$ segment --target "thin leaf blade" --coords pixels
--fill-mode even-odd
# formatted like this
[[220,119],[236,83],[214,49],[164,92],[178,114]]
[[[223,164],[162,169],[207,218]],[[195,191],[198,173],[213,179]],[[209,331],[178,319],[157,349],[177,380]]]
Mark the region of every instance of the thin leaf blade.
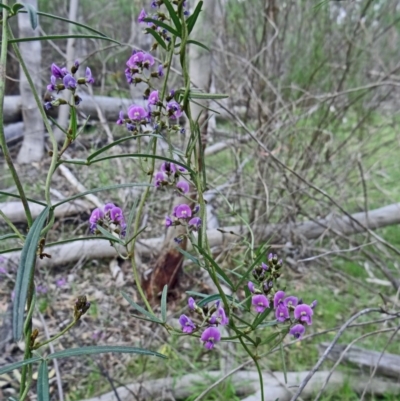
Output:
[[162,321],[155,316],[150,313],[142,307],[133,301],[125,292],[121,291],[121,294],[130,305],[132,307],[144,315],[148,317],[151,321],[159,323],[162,323]]
[[37,384],[37,393],[38,401],[50,401],[49,384],[48,368],[46,360],[42,360],[42,361],[39,366]]
[[162,319],[164,323],[167,321],[167,299],[168,287],[169,286],[165,285],[162,292],[161,301],[161,313]]
[[0,367],[0,375],[14,370],[24,366],[29,365],[36,362],[41,360],[42,358],[39,356],[35,356],[35,357],[17,362],[11,364],[5,365],[7,366]]

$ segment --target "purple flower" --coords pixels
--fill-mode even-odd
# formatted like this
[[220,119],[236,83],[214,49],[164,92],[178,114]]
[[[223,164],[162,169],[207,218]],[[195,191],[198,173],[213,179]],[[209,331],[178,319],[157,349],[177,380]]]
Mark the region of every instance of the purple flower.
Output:
[[67,284],[67,280],[64,276],[63,278],[61,278],[57,280],[56,281],[56,286],[60,288],[65,286]]
[[66,88],[72,90],[76,89],[77,85],[77,81],[71,76],[73,75],[68,74],[63,77],[63,83]]
[[163,77],[164,75],[163,65],[161,63],[158,67],[158,75],[159,77]]
[[151,6],[151,8],[157,8],[158,6],[158,2],[156,1],[152,1]]
[[173,223],[172,219],[168,216],[166,216],[165,223],[165,225],[167,228],[172,226],[173,224]]
[[138,65],[142,63],[144,58],[144,53],[141,51],[137,51],[139,52],[134,53],[128,60],[126,64],[129,68],[134,69],[135,69],[139,66]]
[[124,221],[123,214],[121,208],[117,207],[113,207],[110,211],[110,219],[115,223],[120,223]]
[[289,334],[293,335],[296,339],[300,339],[304,334],[305,332],[305,328],[304,326],[300,324],[296,324],[290,329]]
[[253,282],[249,281],[248,284],[248,288],[252,294],[253,292],[254,294],[255,288],[255,286]]
[[128,123],[126,123],[126,128],[129,129],[127,130],[131,132],[135,131],[136,127],[135,125]]
[[7,270],[3,267],[0,267],[0,274],[7,274]]
[[155,185],[156,187],[160,187],[163,183],[167,183],[168,181],[167,175],[164,172],[160,171],[155,174]]
[[195,218],[190,219],[188,223],[189,227],[190,227],[197,231],[201,226],[202,222],[201,218],[197,217],[193,217]]
[[317,300],[315,300],[310,304],[312,305],[310,305],[313,310],[317,305],[318,304]]
[[276,319],[280,322],[284,322],[284,321],[289,319],[290,318],[288,309],[283,303],[279,303],[277,309],[276,307],[275,313]]
[[191,297],[188,299],[188,303],[189,309],[194,310],[195,310],[196,306],[195,300]]
[[161,165],[160,170],[168,174],[175,173],[176,171],[176,167],[174,163],[167,162],[163,162]]
[[262,269],[266,271],[268,270],[268,265],[263,262],[261,264]]
[[107,203],[104,207],[104,213],[105,213],[109,212],[112,208],[116,207],[115,204],[111,203]]
[[119,113],[119,118],[116,122],[117,125],[123,125],[124,123],[124,113],[125,112],[121,111]]
[[51,66],[51,72],[55,77],[56,78],[62,79],[63,78],[65,74],[64,71],[66,70],[63,70],[54,63]]
[[313,311],[311,307],[309,305],[305,304],[299,304],[301,305],[297,305],[294,311],[294,317],[301,322],[304,322],[311,326],[312,323],[312,319]]
[[200,206],[198,205],[196,205],[193,210],[193,214],[195,214],[200,210]]
[[147,15],[144,9],[142,9],[138,17],[138,22],[140,23],[144,22],[144,19],[147,18]]
[[86,83],[92,84],[94,83],[94,79],[92,75],[91,70],[88,66],[86,69],[85,76]]
[[56,78],[53,74],[50,79],[50,83],[47,87],[48,92],[49,91],[53,91],[56,90]]
[[128,112],[127,113],[130,119],[134,121],[140,121],[146,118],[147,117],[147,113],[145,109],[143,107],[136,105],[132,105],[128,108]]
[[128,84],[132,84],[133,80],[133,76],[129,68],[125,70],[125,73],[126,79],[128,83]]
[[227,325],[229,323],[229,319],[226,315],[224,308],[222,306],[218,306],[217,313],[218,318],[221,325]]
[[147,68],[154,65],[155,62],[153,57],[152,55],[148,53],[144,53],[143,60],[143,66]]
[[260,294],[261,295],[254,295],[252,298],[252,305],[254,306],[257,313],[262,313],[267,308],[269,308],[269,302],[268,298],[264,295]]
[[276,309],[281,302],[283,302],[283,300],[285,296],[285,292],[283,291],[279,291],[275,294],[274,299],[274,308]]
[[185,204],[181,204],[176,207],[175,212],[176,217],[182,219],[190,218],[192,216],[192,212],[189,206]]
[[166,107],[170,118],[175,119],[179,118],[182,114],[181,107],[175,100],[171,100],[173,101],[168,102]]
[[159,101],[159,95],[158,90],[154,90],[156,91],[152,91],[149,96],[148,103],[150,105],[156,105]]
[[180,181],[176,184],[176,188],[177,188],[184,194],[188,193],[190,189],[189,183],[185,181]]
[[45,102],[44,106],[46,110],[49,110],[53,108],[53,106],[51,102]]
[[294,296],[289,296],[285,298],[283,302],[286,307],[293,307],[297,306],[298,302],[298,298]]
[[201,337],[201,341],[203,341],[205,348],[209,349],[209,350],[213,348],[215,343],[221,340],[221,335],[218,329],[214,327],[209,327],[202,333]]
[[36,288],[37,295],[38,294],[46,294],[48,291],[47,287],[43,285],[38,285]]
[[193,331],[196,327],[194,323],[192,322],[190,318],[189,318],[185,315],[181,315],[179,319],[179,323],[181,324],[182,331],[185,333],[189,334],[193,332]]
[[93,210],[89,219],[90,227],[90,232],[93,233],[95,231],[98,220],[102,219],[104,216],[104,214],[102,210],[98,208],[97,208]]
[[179,244],[183,242],[183,237],[181,236],[177,237],[175,237],[174,240],[177,244]]

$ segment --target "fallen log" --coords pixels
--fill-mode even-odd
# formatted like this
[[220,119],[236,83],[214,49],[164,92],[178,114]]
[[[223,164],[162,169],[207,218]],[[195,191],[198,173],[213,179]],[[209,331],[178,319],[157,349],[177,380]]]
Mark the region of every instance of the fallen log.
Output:
[[[353,346],[341,357],[342,353],[346,350],[347,345],[343,344],[336,344],[330,352],[327,358],[336,362],[340,357],[342,362],[356,365],[358,367],[367,374],[374,370],[377,365],[376,374],[379,376],[383,376],[393,378],[399,380],[400,376],[400,355],[386,353],[382,354],[381,352],[364,349],[359,347]],[[318,347],[320,353],[322,354],[330,344],[328,343],[321,343]]]
[[[339,232],[345,235],[350,235],[363,232],[364,228],[345,216],[330,215],[326,218],[303,222],[283,224],[271,224],[264,226],[257,226],[252,229],[260,241],[272,240],[277,243],[289,240],[294,243],[300,239],[315,239],[324,234]],[[94,239],[47,247],[45,251],[53,255],[51,259],[42,260],[38,263],[48,267],[76,262],[79,258],[85,255],[89,259],[116,257],[115,248],[106,246],[104,240]],[[363,226],[374,229],[400,223],[400,204],[397,203],[367,212],[353,213],[352,218],[360,222]],[[207,234],[211,248],[223,248],[240,241],[241,237],[248,233],[247,228],[239,226],[233,226],[217,229],[207,230]],[[137,252],[144,256],[150,256],[154,252],[158,252],[163,241],[163,237],[139,240]],[[15,261],[19,260],[21,252],[13,252],[4,255]],[[36,207],[33,216],[37,216]]]
[[[116,388],[120,401],[133,401],[155,399],[184,399],[201,394],[194,393],[194,388],[201,383],[202,387],[212,384],[224,375],[219,371],[212,371],[196,374],[189,374],[179,378],[175,377],[151,380]],[[328,390],[336,390],[345,384],[349,385],[355,392],[360,393],[364,390],[364,387],[368,385],[368,392],[378,396],[386,394],[400,394],[400,384],[378,379],[374,379],[368,384],[369,376],[351,375],[339,372],[335,372],[332,376],[328,386]],[[290,389],[300,384],[309,372],[287,372],[287,384],[285,385],[284,372],[274,372],[272,373],[263,373],[265,401],[289,401],[292,395]],[[229,377],[236,390],[236,395],[242,397],[257,392],[260,386],[257,371],[238,371]],[[321,387],[329,373],[327,370],[316,373],[304,389],[302,397],[311,397]],[[118,401],[114,391],[89,399],[83,401]],[[262,398],[257,394],[244,399],[248,401],[258,401]]]

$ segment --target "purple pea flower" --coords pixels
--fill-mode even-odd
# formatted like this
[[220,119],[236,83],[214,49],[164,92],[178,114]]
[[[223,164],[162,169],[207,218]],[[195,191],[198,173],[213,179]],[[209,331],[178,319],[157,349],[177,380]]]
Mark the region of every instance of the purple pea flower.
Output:
[[176,167],[174,163],[167,162],[163,162],[161,165],[160,170],[168,174],[175,173],[176,173]]
[[279,303],[278,307],[276,308],[275,313],[276,319],[280,322],[284,322],[284,321],[289,319],[290,318],[288,309],[283,303]]
[[92,75],[91,70],[88,66],[86,69],[85,75],[85,79],[86,83],[92,84],[94,83],[94,79]]
[[167,228],[172,226],[173,224],[173,223],[172,219],[168,216],[166,216],[165,223],[165,225]]
[[229,323],[229,319],[226,315],[224,308],[222,306],[218,306],[217,313],[218,318],[221,325],[227,325]]
[[263,262],[261,264],[262,269],[266,271],[268,270],[268,265]]
[[149,67],[154,65],[155,62],[153,57],[152,55],[148,53],[144,53],[143,58],[143,65],[145,68],[149,68]]
[[315,300],[310,304],[312,305],[310,305],[313,310],[317,305],[318,304],[317,300]]
[[46,110],[49,110],[53,108],[53,106],[51,102],[45,102],[44,106]]
[[125,71],[125,73],[126,79],[128,84],[132,84],[133,82],[133,76],[129,68],[128,67]]
[[168,102],[166,107],[169,114],[170,118],[175,119],[179,118],[182,114],[181,107],[175,100],[171,100],[173,101]]
[[63,79],[64,75],[65,75],[64,70],[63,70],[54,63],[51,66],[51,72],[56,78]]
[[298,302],[298,298],[294,296],[289,296],[285,298],[283,302],[286,307],[293,307],[297,306]]
[[0,267],[0,274],[7,274],[7,270],[3,267]]
[[140,23],[144,22],[144,19],[147,18],[147,15],[144,9],[142,9],[138,17],[138,22]]
[[251,293],[254,293],[255,291],[255,286],[253,282],[249,281],[248,284],[248,288]]
[[148,103],[150,105],[156,105],[159,101],[159,95],[158,90],[154,90],[156,91],[152,91],[149,96]]
[[77,81],[71,76],[73,75],[68,74],[63,77],[63,83],[66,88],[72,90],[76,89],[77,85]]
[[191,297],[188,299],[188,303],[189,309],[194,310],[195,310],[196,306],[195,300]]
[[56,286],[60,288],[65,286],[67,283],[67,279],[64,277],[61,278],[57,280],[56,281]]
[[156,1],[152,1],[151,6],[151,8],[157,8],[158,6],[158,2]]
[[201,341],[203,341],[205,348],[209,349],[210,350],[213,348],[215,343],[220,341],[221,337],[221,335],[218,329],[214,327],[209,327],[202,333],[201,337]]
[[158,75],[159,77],[163,77],[164,75],[163,65],[161,63],[158,67]]
[[294,311],[294,317],[301,322],[304,322],[311,326],[312,323],[312,319],[313,311],[311,307],[309,305],[305,304],[299,304],[301,305],[297,305]]
[[95,230],[97,225],[98,220],[102,219],[104,216],[104,214],[102,210],[98,208],[97,208],[93,210],[89,219],[90,227],[90,232],[93,233],[94,233]]
[[257,313],[262,313],[267,308],[269,308],[269,302],[268,298],[264,295],[260,294],[261,295],[254,295],[252,298],[252,305],[254,306]]
[[139,66],[138,65],[142,63],[144,59],[144,54],[142,51],[138,51],[133,54],[132,55],[128,60],[126,64],[128,68],[135,69]]
[[123,125],[124,123],[124,113],[125,112],[121,111],[119,113],[119,118],[116,122],[117,125]]
[[274,296],[274,308],[276,309],[281,302],[283,302],[283,300],[285,296],[285,292],[283,291],[278,291]]
[[107,203],[104,207],[104,213],[105,213],[109,212],[112,208],[116,207],[115,204],[111,203]]
[[50,79],[50,83],[47,87],[48,92],[49,91],[53,91],[56,90],[56,78],[53,74]]
[[304,326],[300,324],[296,324],[290,329],[289,334],[293,335],[296,339],[300,339],[304,334],[305,332],[305,328]]
[[123,214],[121,208],[117,207],[113,207],[110,211],[110,219],[115,223],[120,223],[124,222]]
[[189,183],[185,181],[180,181],[176,184],[176,188],[177,188],[184,194],[188,193],[190,189]]
[[136,105],[132,105],[128,108],[128,112],[127,113],[130,119],[134,121],[140,121],[146,118],[147,117],[147,113],[145,109],[143,107]]
[[196,327],[194,323],[192,322],[190,318],[189,318],[185,315],[181,315],[179,319],[179,323],[181,324],[181,328],[184,333],[191,334]]
[[188,223],[189,227],[190,227],[196,231],[201,227],[202,222],[201,218],[197,217],[193,217],[195,218],[190,219]]
[[167,183],[168,181],[167,175],[164,172],[160,171],[155,174],[155,187],[160,187],[163,183]]
[[192,212],[189,206],[185,204],[181,204],[177,206],[175,210],[175,214],[177,218],[184,219],[190,218],[192,216]]

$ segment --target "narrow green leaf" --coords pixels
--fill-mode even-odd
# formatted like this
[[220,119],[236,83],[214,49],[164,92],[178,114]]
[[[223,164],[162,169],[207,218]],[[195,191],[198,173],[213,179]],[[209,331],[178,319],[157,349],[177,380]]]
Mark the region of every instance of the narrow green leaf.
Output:
[[138,354],[143,355],[154,356],[162,358],[166,358],[166,356],[157,352],[140,348],[135,347],[123,346],[86,346],[88,347],[73,348],[53,353],[48,355],[47,359],[55,359],[71,357],[83,355],[91,355],[105,353],[119,353]]
[[261,341],[260,345],[267,344],[268,344],[274,341],[280,334],[280,332],[274,332],[269,335]]
[[21,338],[23,329],[25,305],[26,303],[28,288],[30,284],[35,263],[38,243],[40,239],[40,234],[50,210],[47,206],[40,214],[34,222],[26,238],[22,251],[17,273],[15,288],[15,298],[13,304],[13,336],[16,343]]
[[19,238],[19,236],[15,234],[10,234],[12,233],[8,234],[7,234],[0,236],[0,241],[13,238]]
[[34,30],[37,28],[38,24],[38,19],[37,10],[33,6],[29,4],[21,3],[24,7],[27,10],[31,25],[32,29]]
[[194,263],[196,265],[200,267],[201,265],[199,260],[188,252],[182,249],[183,248],[176,247],[176,251],[177,250],[181,253],[188,259]]
[[[139,198],[136,198],[134,201],[129,213],[127,221],[127,230],[126,237],[129,238],[131,230],[132,230],[133,221],[136,213],[136,209],[138,205],[139,202]],[[136,236],[137,235],[134,235],[134,239]],[[130,242],[129,240],[128,243]]]
[[136,139],[140,137],[155,137],[159,139],[163,139],[164,138],[160,135],[156,134],[140,134],[142,135],[138,135],[132,136],[132,135],[125,137],[119,139],[113,142],[108,144],[100,149],[97,150],[87,157],[87,160],[90,161],[94,159],[95,157],[111,148],[124,142],[129,140]]
[[40,356],[36,356],[31,358],[17,362],[0,367],[0,376],[5,373],[18,369],[23,366],[25,366],[36,362],[41,360],[42,359]]
[[269,314],[272,312],[272,308],[267,308],[261,313],[259,313],[252,325],[253,329],[255,329],[267,316]]
[[203,298],[205,298],[209,295],[201,293],[194,291],[186,291],[186,294],[195,296]]
[[[21,199],[20,195],[18,194],[12,193],[5,191],[1,191],[0,189],[0,195],[2,195],[16,198]],[[36,200],[31,198],[27,198],[28,201],[34,203],[41,205],[45,207],[48,205],[45,202],[39,201]]]
[[154,29],[148,27],[148,28],[145,29],[146,33],[152,35],[157,42],[158,43],[159,43],[161,47],[165,50],[167,50],[167,47],[164,40],[162,38]]
[[[223,270],[214,260],[204,249],[198,246],[197,246],[201,254],[211,263],[215,270],[223,279],[230,287],[230,288],[234,288],[234,285]],[[192,245],[195,246],[197,245]]]
[[188,29],[188,30],[189,35],[192,31],[195,25],[202,8],[203,2],[204,1],[200,1],[197,5],[194,11],[190,17],[186,20],[186,22]]
[[182,28],[180,20],[177,13],[172,5],[169,0],[164,0],[164,5],[165,5],[174,24],[177,29],[179,36],[181,36]]
[[4,8],[5,9],[10,13],[14,13],[11,8],[5,5],[0,3],[0,8]]
[[167,321],[167,297],[168,287],[169,286],[165,285],[162,292],[161,301],[161,313],[162,319],[164,323]]
[[88,236],[72,238],[58,241],[47,243],[46,242],[46,247],[51,247],[57,245],[80,241],[91,240],[103,239],[107,240],[110,238],[103,236],[99,235],[93,236],[95,235],[91,236]]
[[47,361],[43,359],[39,366],[37,384],[37,395],[38,401],[49,401],[50,399],[49,386],[49,381],[48,370]]
[[189,93],[189,98],[192,99],[200,99],[204,100],[213,99],[222,99],[227,98],[230,96],[226,94],[217,94],[207,93],[203,93],[196,91],[192,91],[192,89]]
[[195,40],[190,39],[190,40],[187,41],[188,44],[193,44],[203,48],[209,52],[210,52],[210,50],[207,46],[200,42]]
[[161,21],[150,18],[146,18],[142,21],[147,22],[149,22],[166,30],[175,36],[180,37],[180,34],[172,27],[168,25]]
[[[219,294],[213,294],[208,296],[207,296],[198,302],[196,303],[201,307],[202,307],[211,302],[216,301],[221,299],[221,295]],[[235,306],[238,306],[239,302],[238,300],[229,295],[226,295],[226,297],[230,302],[235,304]]]
[[284,351],[282,341],[280,343],[280,354],[282,362],[283,370],[284,374],[285,384],[287,384],[287,371],[285,359],[284,355]]
[[112,242],[116,242],[123,246],[124,246],[124,242],[119,238],[116,237],[109,232],[98,224],[96,227],[96,229],[100,231],[108,240]]
[[135,235],[131,236],[133,237],[128,240],[130,241],[125,242],[124,245],[126,246],[131,242],[147,228],[147,226],[144,227],[138,231]]
[[34,41],[43,40],[62,40],[71,38],[90,39],[99,39],[112,42],[121,45],[121,43],[113,39],[107,37],[95,35],[75,34],[67,34],[65,35],[52,35],[33,37],[29,37],[12,39],[7,42],[12,43],[14,43]]
[[59,202],[53,205],[52,208],[54,209],[65,203],[67,203],[75,199],[86,196],[86,195],[103,191],[112,190],[121,188],[134,187],[147,187],[152,185],[146,183],[142,184],[129,183],[127,184],[119,184],[97,188],[83,192],[84,193],[77,194],[70,197],[66,198]]
[[155,316],[150,313],[142,307],[133,301],[125,292],[121,291],[121,294],[130,305],[135,309],[149,318],[151,321],[159,323],[162,323],[162,321]]

